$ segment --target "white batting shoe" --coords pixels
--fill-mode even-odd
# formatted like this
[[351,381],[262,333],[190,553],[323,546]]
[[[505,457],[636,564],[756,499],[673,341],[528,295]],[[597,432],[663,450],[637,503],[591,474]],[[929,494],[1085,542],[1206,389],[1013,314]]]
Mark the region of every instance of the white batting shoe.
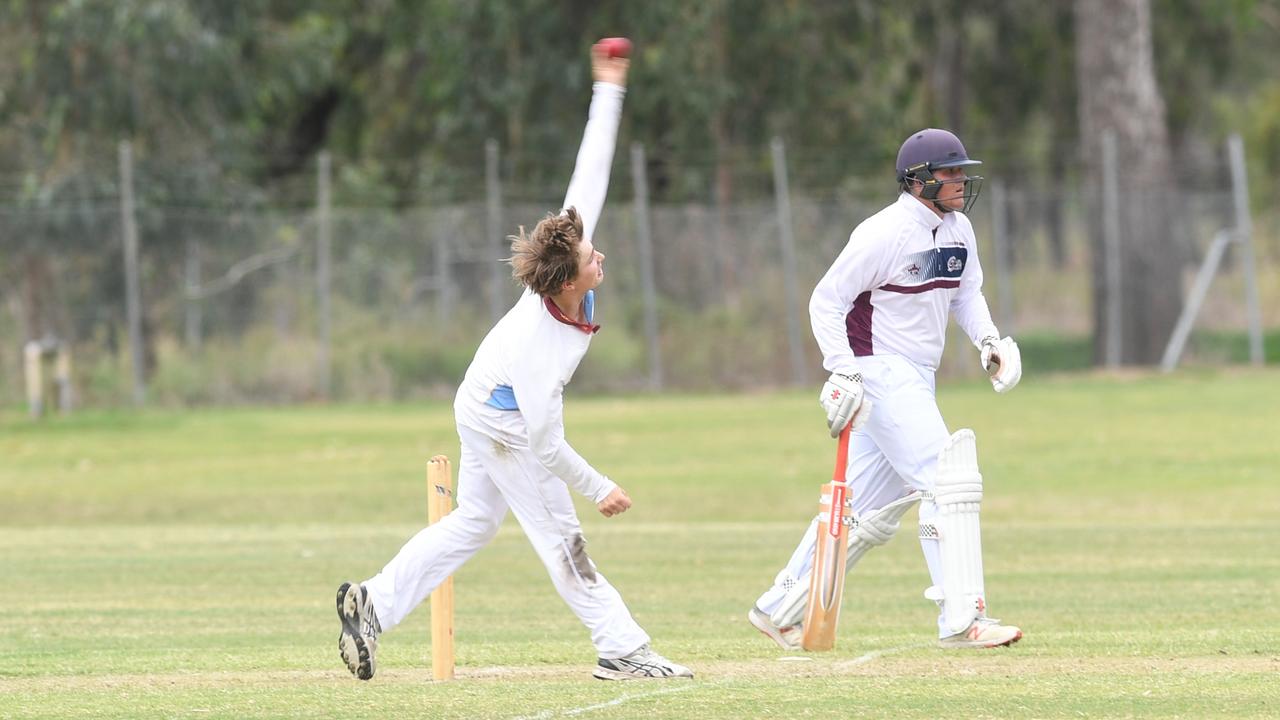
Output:
[[780,627],[774,624],[769,615],[754,606],[748,614],[748,620],[754,627],[777,644],[784,650],[793,651],[802,649],[802,625],[798,623],[790,626]]
[[1017,626],[1001,625],[998,619],[981,617],[974,620],[966,631],[939,640],[939,647],[948,649],[971,648],[991,648],[1011,645],[1023,637],[1022,631]]
[[339,588],[337,594],[337,610],[342,626],[338,644],[341,656],[351,673],[361,680],[370,680],[376,669],[376,651],[381,628],[367,590],[362,584],[344,583]]
[[670,661],[652,650],[646,643],[630,655],[614,659],[599,658],[592,676],[598,679],[607,680],[657,679],[676,678],[693,678],[693,673],[689,668]]

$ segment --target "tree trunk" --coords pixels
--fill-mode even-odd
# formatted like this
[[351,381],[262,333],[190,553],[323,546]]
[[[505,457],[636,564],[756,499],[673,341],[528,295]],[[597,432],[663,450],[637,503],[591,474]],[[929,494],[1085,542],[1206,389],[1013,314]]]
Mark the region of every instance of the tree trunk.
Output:
[[1093,270],[1094,360],[1099,363],[1105,355],[1107,293],[1104,262],[1102,136],[1108,131],[1114,133],[1116,144],[1121,285],[1120,296],[1121,364],[1157,364],[1182,306],[1181,276],[1185,258],[1171,239],[1170,201],[1174,196],[1165,105],[1155,81],[1149,0],[1077,0],[1075,4],[1075,34],[1081,144],[1087,193],[1094,203],[1089,214]]
[[[736,272],[733,258],[729,208],[733,195],[733,172],[730,163],[730,154],[732,144],[728,117],[731,109],[726,102],[717,102],[711,118],[710,129],[715,155],[715,165],[713,183],[713,200],[716,214],[715,235],[714,239],[719,267],[719,277],[722,294],[721,301],[730,307],[736,307],[738,300]],[[723,86],[727,81],[728,51],[727,44],[727,15],[729,11],[725,2],[716,3],[711,20],[710,39],[713,72]]]
[[[1072,49],[1064,42],[1054,42],[1049,49],[1049,63],[1055,69],[1054,80],[1050,85],[1047,97],[1049,105],[1050,145],[1049,157],[1056,161],[1051,167],[1053,174],[1062,172],[1056,162],[1065,161],[1075,149],[1075,141],[1069,138],[1077,131],[1074,119],[1070,117],[1076,101],[1064,67],[1074,60]],[[1050,255],[1056,267],[1065,268],[1069,260],[1076,260],[1068,257],[1064,207],[1067,196],[1062,192],[1053,192],[1046,195],[1043,213]],[[1070,5],[1060,5],[1054,4],[1049,18],[1055,27],[1070,28],[1072,20],[1072,9]],[[1051,176],[1048,180],[1056,185],[1056,177]]]
[[935,10],[933,19],[937,41],[936,61],[929,64],[929,73],[933,82],[937,110],[934,114],[943,118],[944,127],[961,138],[965,137],[964,109],[968,72],[966,60],[967,43],[964,36],[964,22],[950,17],[950,11]]

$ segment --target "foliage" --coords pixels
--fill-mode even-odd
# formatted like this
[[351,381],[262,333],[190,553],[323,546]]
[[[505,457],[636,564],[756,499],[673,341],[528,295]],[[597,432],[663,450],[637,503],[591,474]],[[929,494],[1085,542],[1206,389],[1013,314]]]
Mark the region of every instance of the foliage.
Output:
[[[794,194],[815,197],[840,193],[884,172],[904,134],[924,125],[955,126],[986,161],[991,175],[1033,188],[1060,182],[1075,172],[1079,137],[1070,4],[976,1],[960,12],[946,3],[748,1],[595,3],[518,0],[503,3],[383,0],[7,0],[0,11],[0,282],[12,317],[6,337],[54,334],[96,344],[94,354],[114,357],[124,342],[120,231],[116,220],[121,194],[117,142],[132,143],[146,302],[179,296],[187,241],[199,240],[223,257],[251,251],[253,232],[236,224],[239,210],[305,212],[314,201],[316,152],[333,152],[336,207],[403,207],[478,201],[483,195],[483,146],[490,137],[500,142],[505,197],[511,202],[553,202],[572,164],[590,79],[586,47],[600,36],[624,34],[637,41],[619,154],[634,140],[645,145],[653,203],[707,202],[719,207],[773,192],[766,144],[774,135],[787,139]],[[1255,201],[1273,205],[1278,186],[1270,168],[1280,166],[1280,87],[1271,71],[1280,64],[1280,0],[1153,3],[1154,57],[1180,167],[1201,168],[1229,132],[1245,133]],[[1190,178],[1197,186],[1223,187],[1225,171]],[[1021,220],[1030,227],[1053,223],[1047,211]],[[618,176],[613,193],[628,194],[630,177]],[[155,372],[162,340],[146,350]],[[617,362],[636,362],[636,355],[621,350]],[[152,308],[143,323],[163,323]],[[290,219],[296,237],[310,232]],[[404,356],[390,362],[410,372]],[[209,229],[227,219],[226,233]]]
[[[210,0],[54,0],[6,2],[0,14],[12,60],[0,65],[0,140],[7,172],[32,175],[27,192],[46,192],[90,169],[109,180],[112,166],[85,168],[92,151],[133,138],[140,156],[199,173],[240,176],[259,184],[301,171],[314,152],[326,146],[396,191],[401,204],[429,192],[473,196],[479,188],[479,148],[493,136],[504,145],[505,173],[533,185],[562,177],[571,160],[582,99],[589,80],[585,47],[602,34],[628,34],[636,40],[626,134],[648,144],[658,180],[656,199],[699,197],[711,187],[707,169],[717,163],[739,163],[733,148],[758,146],[778,134],[814,151],[839,148],[820,183],[834,187],[853,167],[890,158],[904,135],[921,125],[950,124],[992,143],[991,156],[1025,161],[1023,149],[1037,138],[1070,147],[1075,133],[1071,14],[1061,3],[976,2],[960,17],[948,6],[932,2],[892,8],[869,0],[843,3],[661,2],[600,5],[529,0],[507,3],[425,2],[214,2]],[[1154,8],[1157,65],[1175,135],[1221,131],[1224,120],[1210,113],[1215,98],[1245,99],[1272,82],[1280,8],[1274,0],[1225,0],[1212,3],[1161,3]]]

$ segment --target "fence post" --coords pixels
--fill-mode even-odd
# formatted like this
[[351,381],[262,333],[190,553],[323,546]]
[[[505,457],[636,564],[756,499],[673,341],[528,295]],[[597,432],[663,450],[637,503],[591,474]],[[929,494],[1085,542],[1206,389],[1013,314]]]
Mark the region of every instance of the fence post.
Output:
[[773,176],[781,253],[784,285],[787,333],[792,382],[797,385],[804,385],[808,381],[804,358],[799,318],[801,311],[800,307],[789,188],[784,141],[775,135],[771,141]]
[[59,342],[55,352],[55,370],[54,377],[60,413],[64,415],[71,411],[74,400],[74,393],[72,385],[71,350],[68,342]]
[[427,224],[433,227],[435,256],[434,260],[435,270],[434,280],[436,315],[438,326],[442,329],[453,322],[455,300],[450,270],[453,263],[450,242],[452,227],[447,231],[440,226],[445,217],[451,217],[451,211],[436,211],[438,215],[437,222]]
[[730,250],[729,186],[730,178],[718,166],[714,173],[712,185],[711,233],[713,238],[716,279],[716,289],[719,295],[718,300],[725,307],[736,308],[738,304],[738,296],[735,275],[734,259]]
[[185,258],[184,279],[186,287],[185,320],[185,341],[188,349],[194,351],[199,350],[202,342],[202,299],[193,296],[201,286],[201,261],[198,241],[193,237],[188,237],[185,246]]
[[496,323],[503,314],[502,291],[504,280],[503,266],[498,260],[506,255],[504,236],[502,229],[502,210],[501,185],[499,171],[499,145],[496,139],[489,138],[485,145],[486,202],[487,231],[489,242],[493,244],[495,252],[489,263],[491,269],[488,293],[491,321]]
[[317,253],[316,274],[319,345],[318,352],[318,392],[321,398],[329,399],[331,390],[331,285],[332,279],[331,256],[331,159],[329,151],[321,151],[317,158]]
[[1246,313],[1249,327],[1251,364],[1261,366],[1264,362],[1264,350],[1259,295],[1257,282],[1245,158],[1242,137],[1238,134],[1232,134],[1228,141],[1235,220],[1235,240],[1240,242],[1245,286]]
[[658,325],[654,262],[650,224],[646,161],[643,144],[634,141],[630,147],[635,206],[635,214],[643,308],[643,322],[647,349],[649,377],[648,382],[651,390],[661,390],[663,385],[663,373]]
[[44,414],[44,383],[42,373],[42,348],[40,342],[31,339],[23,346],[25,387],[28,406],[28,414],[31,419],[38,419]]
[[139,259],[139,238],[136,224],[133,179],[133,161],[130,141],[122,141],[119,145],[119,169],[121,189],[121,215],[124,255],[126,294],[126,309],[133,381],[132,394],[134,406],[143,406],[146,401],[146,393],[141,312]]
[[1013,276],[1009,252],[1010,248],[1007,228],[1008,204],[1005,183],[996,179],[992,184],[992,244],[997,282],[997,299],[1000,315],[1000,324],[1005,335],[1016,335],[1013,293]]
[[1173,332],[1162,356],[1161,367],[1164,372],[1170,372],[1175,369],[1180,359],[1195,319],[1204,301],[1213,278],[1228,247],[1234,240],[1232,230],[1221,230],[1215,235],[1208,252],[1197,274],[1191,290],[1177,321]]
[[1116,137],[1113,130],[1109,129],[1103,132],[1102,141],[1103,195],[1102,200],[1103,221],[1106,330],[1105,365],[1110,368],[1117,368],[1122,362],[1122,310],[1121,287],[1122,283],[1119,214],[1119,196],[1117,172],[1117,156]]

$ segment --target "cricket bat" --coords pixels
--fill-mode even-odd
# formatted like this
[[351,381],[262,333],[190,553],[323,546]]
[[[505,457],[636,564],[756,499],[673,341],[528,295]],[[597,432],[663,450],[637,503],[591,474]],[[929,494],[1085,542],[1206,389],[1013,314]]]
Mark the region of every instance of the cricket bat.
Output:
[[808,600],[803,623],[802,646],[807,651],[829,651],[834,647],[845,580],[850,511],[846,475],[849,439],[851,428],[846,425],[839,437],[836,463],[832,481],[823,485],[819,505],[819,516]]

